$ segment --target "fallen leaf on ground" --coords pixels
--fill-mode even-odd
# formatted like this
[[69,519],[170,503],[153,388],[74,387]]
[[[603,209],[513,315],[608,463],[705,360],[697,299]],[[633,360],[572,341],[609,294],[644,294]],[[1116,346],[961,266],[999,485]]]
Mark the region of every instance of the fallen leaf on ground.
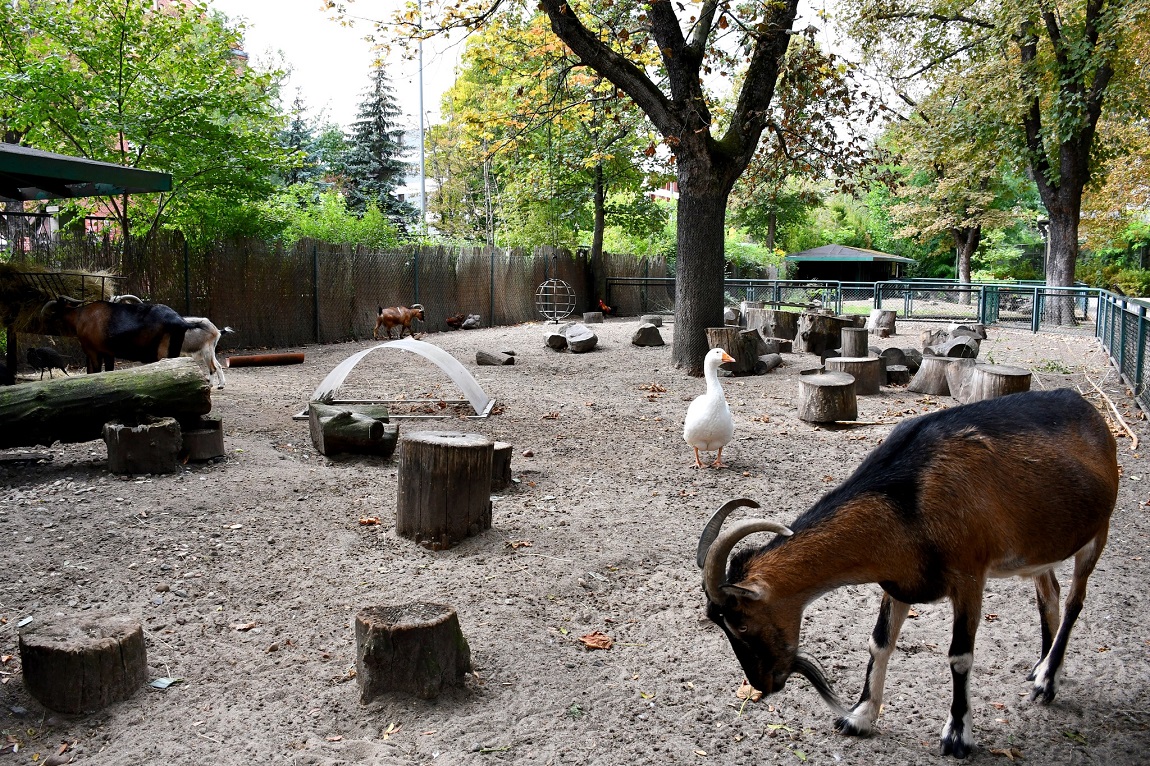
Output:
[[365,517],[360,517],[359,522],[360,525],[376,525],[380,524],[380,518],[373,516],[363,516]]
[[995,749],[995,748],[989,749],[989,752],[996,755],[1003,756],[1012,761],[1018,759],[1022,759],[1022,752],[1016,747]]
[[337,742],[343,739],[342,735],[332,735],[325,738],[327,742]]
[[612,638],[599,631],[595,631],[591,633],[580,637],[579,640],[589,649],[610,649],[614,642]]
[[736,698],[747,700],[754,702],[762,698],[762,692],[756,689],[748,683],[744,682],[740,686],[736,692]]
[[532,547],[532,541],[528,540],[510,540],[506,542],[506,545],[512,549],[517,549],[523,547]]
[[252,629],[256,627],[256,622],[248,622],[250,623],[238,624],[234,624],[230,626],[237,631],[244,632]]

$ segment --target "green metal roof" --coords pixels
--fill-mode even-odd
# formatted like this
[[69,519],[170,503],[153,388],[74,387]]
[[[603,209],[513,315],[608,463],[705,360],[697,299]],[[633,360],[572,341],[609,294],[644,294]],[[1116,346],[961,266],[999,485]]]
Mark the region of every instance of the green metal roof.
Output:
[[151,193],[172,191],[172,176],[167,173],[144,170],[98,161],[52,153],[8,143],[0,143],[0,197],[21,201],[116,195],[127,193]]
[[818,247],[785,256],[784,260],[791,261],[825,262],[870,261],[888,262],[908,264],[916,263],[913,259],[898,256],[867,249],[833,244]]

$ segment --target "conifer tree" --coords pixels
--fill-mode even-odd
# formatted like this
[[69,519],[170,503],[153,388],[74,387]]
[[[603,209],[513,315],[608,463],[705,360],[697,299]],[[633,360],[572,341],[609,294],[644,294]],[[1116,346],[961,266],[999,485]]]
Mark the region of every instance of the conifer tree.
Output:
[[366,89],[350,132],[348,149],[344,156],[342,172],[346,179],[345,191],[349,209],[362,212],[373,204],[403,228],[407,228],[414,216],[414,209],[396,196],[395,191],[403,182],[408,167],[402,158],[403,146],[403,129],[397,125],[400,114],[389,79],[382,65],[373,69],[370,86]]

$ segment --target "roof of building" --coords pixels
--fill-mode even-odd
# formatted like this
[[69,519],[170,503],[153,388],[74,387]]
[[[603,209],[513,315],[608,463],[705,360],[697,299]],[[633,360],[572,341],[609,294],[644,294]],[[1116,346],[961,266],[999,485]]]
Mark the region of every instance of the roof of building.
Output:
[[37,200],[115,195],[127,193],[149,193],[172,191],[172,176],[167,173],[145,170],[82,158],[52,153],[18,145],[0,142],[0,197],[16,200]]
[[792,261],[838,262],[843,261],[873,261],[909,264],[914,263],[913,259],[889,254],[874,250],[831,244],[791,254],[785,255],[785,260]]

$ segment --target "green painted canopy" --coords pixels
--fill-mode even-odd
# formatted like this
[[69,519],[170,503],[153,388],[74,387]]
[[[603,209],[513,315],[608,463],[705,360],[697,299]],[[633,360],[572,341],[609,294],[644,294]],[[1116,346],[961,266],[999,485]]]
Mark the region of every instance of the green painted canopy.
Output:
[[145,170],[82,158],[52,153],[8,143],[0,143],[0,197],[21,201],[144,193],[166,192],[172,190],[172,177],[167,173]]

